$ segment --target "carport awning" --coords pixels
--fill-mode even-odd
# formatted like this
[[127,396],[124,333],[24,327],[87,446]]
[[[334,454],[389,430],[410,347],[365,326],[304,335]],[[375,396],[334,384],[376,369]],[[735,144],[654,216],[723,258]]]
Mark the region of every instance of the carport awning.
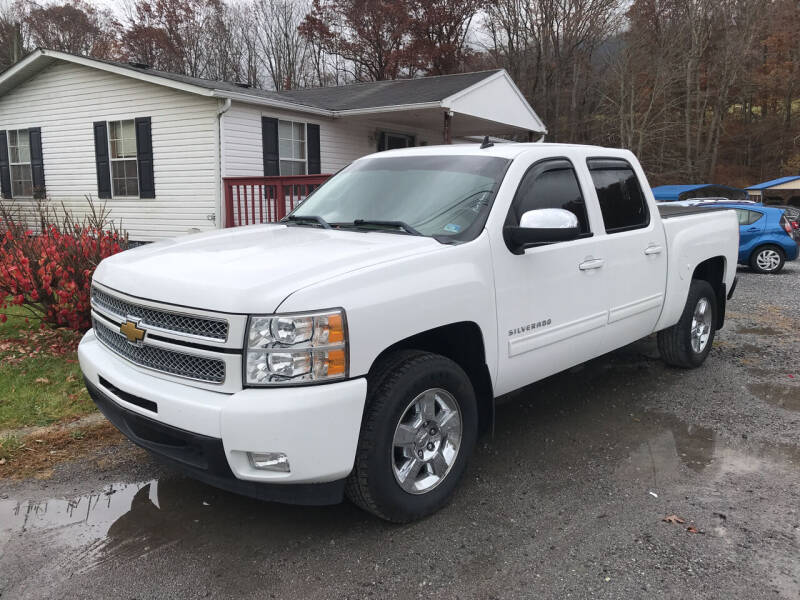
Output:
[[[451,137],[474,135],[497,135],[523,133],[543,135],[547,132],[545,125],[504,70],[491,72],[467,87],[439,100],[357,108],[345,108],[335,111],[335,118],[372,119],[378,117],[383,121],[401,126],[433,128],[446,127]],[[406,80],[410,83],[423,80]],[[402,84],[406,81],[388,82]]]
[[[449,119],[450,136],[454,138],[468,136],[492,136],[522,134],[532,133],[536,135],[543,135],[544,131],[528,129],[517,124],[510,124],[470,114],[453,111],[452,115]],[[373,113],[362,115],[354,115],[346,118],[353,120],[367,121],[379,118],[382,124],[395,125],[401,128],[419,129],[444,130],[445,116],[446,112],[439,106],[427,108],[417,108],[413,110],[386,112],[377,115]]]
[[698,198],[721,197],[733,200],[743,200],[747,199],[748,195],[746,191],[741,189],[729,186],[716,184],[686,184],[682,185],[665,185],[652,188],[655,199],[660,202],[667,202],[685,200],[692,198]]

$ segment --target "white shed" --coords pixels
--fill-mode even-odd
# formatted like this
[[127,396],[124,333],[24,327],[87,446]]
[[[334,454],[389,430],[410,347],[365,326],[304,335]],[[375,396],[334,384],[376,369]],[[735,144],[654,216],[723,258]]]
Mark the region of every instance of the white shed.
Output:
[[254,89],[233,83],[200,79],[158,71],[144,65],[104,61],[47,50],[38,50],[0,75],[0,190],[5,199],[22,204],[43,196],[78,213],[87,209],[87,196],[104,201],[113,219],[120,221],[133,240],[148,241],[226,225],[275,219],[290,208],[295,198],[269,207],[265,196],[302,194],[356,158],[382,149],[469,141],[468,136],[523,134],[530,139],[544,135],[547,129],[504,70],[278,92]]

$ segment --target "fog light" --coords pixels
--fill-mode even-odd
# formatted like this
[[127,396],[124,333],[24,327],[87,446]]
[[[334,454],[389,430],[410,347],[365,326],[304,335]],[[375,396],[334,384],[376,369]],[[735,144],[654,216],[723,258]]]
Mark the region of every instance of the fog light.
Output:
[[290,467],[287,455],[283,453],[276,452],[256,453],[247,452],[248,458],[251,465],[254,469],[283,472],[290,472]]

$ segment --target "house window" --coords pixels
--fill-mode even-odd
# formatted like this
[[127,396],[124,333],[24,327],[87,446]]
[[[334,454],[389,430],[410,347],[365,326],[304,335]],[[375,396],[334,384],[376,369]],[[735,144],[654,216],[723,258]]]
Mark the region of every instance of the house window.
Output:
[[378,150],[380,151],[405,148],[414,146],[415,138],[413,135],[385,132],[381,132],[380,137],[380,141]]
[[114,197],[135,197],[139,196],[136,130],[134,120],[108,121],[108,134],[110,150],[112,192]]
[[8,143],[12,197],[33,197],[33,192],[32,173],[30,151],[30,142],[29,131],[26,129],[8,131]]
[[280,170],[280,175],[303,175],[307,173],[306,134],[306,123],[278,120],[278,127]]

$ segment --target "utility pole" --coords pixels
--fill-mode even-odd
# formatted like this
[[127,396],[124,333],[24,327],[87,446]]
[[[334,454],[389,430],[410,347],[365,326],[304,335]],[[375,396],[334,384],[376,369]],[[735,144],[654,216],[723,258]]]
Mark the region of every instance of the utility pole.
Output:
[[12,38],[12,50],[11,48],[12,64],[17,63],[22,57],[22,42],[21,25],[19,21],[14,23],[14,30]]

